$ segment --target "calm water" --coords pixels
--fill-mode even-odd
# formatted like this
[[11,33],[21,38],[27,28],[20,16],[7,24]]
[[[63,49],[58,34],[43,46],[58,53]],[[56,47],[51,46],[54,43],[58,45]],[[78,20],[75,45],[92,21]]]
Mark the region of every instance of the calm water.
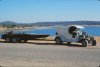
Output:
[[[43,28],[45,29],[41,28],[43,29],[33,29],[25,31],[20,31],[26,33],[39,34],[49,34],[51,36],[55,36],[56,30],[55,28],[45,28],[47,29]],[[85,31],[89,34],[93,36],[100,36],[100,27],[85,27]]]
[[100,36],[100,27],[86,27],[85,31],[91,35],[96,36]]

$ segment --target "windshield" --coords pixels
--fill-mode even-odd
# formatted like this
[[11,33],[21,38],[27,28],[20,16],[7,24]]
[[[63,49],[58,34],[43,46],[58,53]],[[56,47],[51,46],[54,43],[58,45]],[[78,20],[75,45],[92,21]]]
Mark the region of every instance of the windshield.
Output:
[[83,29],[79,28],[76,29],[77,33],[77,34],[82,35]]

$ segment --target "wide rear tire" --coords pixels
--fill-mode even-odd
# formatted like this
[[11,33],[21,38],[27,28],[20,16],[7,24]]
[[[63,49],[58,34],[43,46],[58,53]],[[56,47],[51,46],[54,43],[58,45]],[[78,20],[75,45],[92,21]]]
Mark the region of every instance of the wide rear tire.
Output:
[[91,46],[96,46],[96,40],[93,40],[91,44],[93,45]]
[[87,40],[83,40],[82,43],[82,47],[87,47],[88,43],[88,41]]

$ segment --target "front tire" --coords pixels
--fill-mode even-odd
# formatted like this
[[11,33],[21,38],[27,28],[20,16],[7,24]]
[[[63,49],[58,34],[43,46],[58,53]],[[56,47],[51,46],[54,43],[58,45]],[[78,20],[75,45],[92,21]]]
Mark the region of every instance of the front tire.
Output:
[[91,46],[96,46],[96,40],[93,40],[91,44],[93,45]]
[[56,44],[62,44],[62,42],[61,38],[57,37],[55,39]]
[[82,47],[87,47],[88,43],[88,41],[87,40],[83,40],[82,43]]

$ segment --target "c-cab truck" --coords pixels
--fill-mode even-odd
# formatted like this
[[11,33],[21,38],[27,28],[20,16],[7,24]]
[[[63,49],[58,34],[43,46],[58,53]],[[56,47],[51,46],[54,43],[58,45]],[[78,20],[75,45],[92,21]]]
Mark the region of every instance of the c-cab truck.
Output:
[[93,36],[88,35],[87,33],[82,31],[84,28],[83,26],[75,25],[68,25],[70,26],[61,27],[57,27],[56,31],[56,35],[55,40],[56,44],[62,44],[63,42],[67,42],[69,44],[72,42],[81,43],[83,47],[87,47],[88,44],[91,44],[92,46],[96,46],[96,41]]

